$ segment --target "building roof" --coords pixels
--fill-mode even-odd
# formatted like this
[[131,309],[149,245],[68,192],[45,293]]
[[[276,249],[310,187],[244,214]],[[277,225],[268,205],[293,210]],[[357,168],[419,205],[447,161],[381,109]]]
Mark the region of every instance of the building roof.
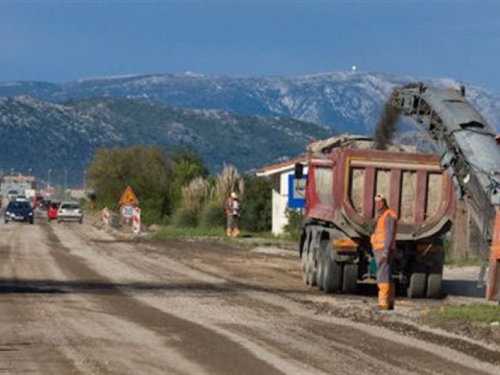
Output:
[[276,164],[271,165],[261,168],[256,171],[256,176],[261,177],[270,176],[294,169],[295,164],[298,163],[307,164],[308,156],[301,156],[296,158],[292,159]]
[[16,175],[12,176],[8,175],[6,175],[2,177],[3,182],[32,182],[36,180],[34,176]]

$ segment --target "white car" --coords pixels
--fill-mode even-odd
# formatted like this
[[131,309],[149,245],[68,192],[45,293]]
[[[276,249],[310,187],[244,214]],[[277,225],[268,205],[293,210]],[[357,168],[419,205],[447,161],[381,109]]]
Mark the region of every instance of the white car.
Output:
[[82,224],[83,222],[83,213],[80,204],[77,202],[61,202],[58,208],[57,217],[58,223],[65,221],[76,221]]

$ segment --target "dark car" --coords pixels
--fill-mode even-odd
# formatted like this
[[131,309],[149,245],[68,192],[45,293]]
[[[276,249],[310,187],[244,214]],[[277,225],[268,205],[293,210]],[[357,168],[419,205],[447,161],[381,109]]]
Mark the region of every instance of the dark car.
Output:
[[5,223],[9,223],[9,221],[23,221],[28,222],[33,225],[34,221],[34,213],[31,204],[27,201],[11,201],[5,209],[4,214],[4,219]]

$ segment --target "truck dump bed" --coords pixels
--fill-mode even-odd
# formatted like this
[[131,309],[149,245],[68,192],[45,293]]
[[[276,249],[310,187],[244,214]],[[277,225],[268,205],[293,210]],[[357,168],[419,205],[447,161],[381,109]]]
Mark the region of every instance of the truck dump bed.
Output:
[[399,216],[397,240],[416,240],[441,234],[449,229],[454,211],[454,187],[448,175],[441,171],[438,156],[406,152],[384,151],[340,147],[332,150],[329,155],[311,155],[309,165],[308,174],[306,218],[326,221],[332,223],[349,237],[360,237],[369,236],[373,224],[374,210],[373,198],[377,194],[382,194],[387,197],[388,204]]

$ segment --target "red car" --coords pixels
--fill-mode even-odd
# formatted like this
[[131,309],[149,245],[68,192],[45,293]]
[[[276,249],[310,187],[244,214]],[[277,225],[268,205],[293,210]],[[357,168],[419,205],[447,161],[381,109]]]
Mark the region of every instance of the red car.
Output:
[[47,211],[47,216],[49,221],[57,219],[59,203],[51,203]]

